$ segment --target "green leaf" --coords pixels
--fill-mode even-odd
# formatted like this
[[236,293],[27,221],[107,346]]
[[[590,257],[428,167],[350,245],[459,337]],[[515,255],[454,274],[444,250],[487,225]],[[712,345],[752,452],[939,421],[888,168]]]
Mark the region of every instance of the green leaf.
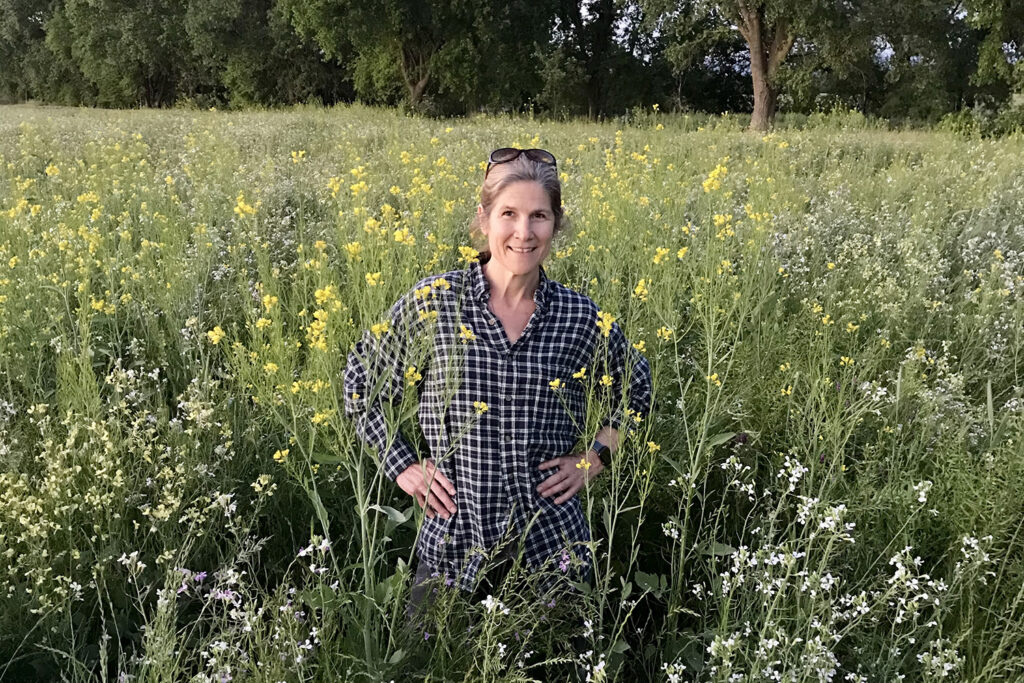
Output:
[[724,432],[711,437],[707,441],[707,448],[713,448],[727,442],[736,436],[736,432]]
[[713,542],[701,550],[701,554],[711,556],[727,556],[737,552],[736,548],[729,545],[717,542]]
[[401,662],[405,658],[405,653],[404,649],[396,650],[388,660],[388,664],[395,665]]
[[614,653],[620,654],[624,653],[630,649],[629,643],[621,640],[616,640],[614,644],[612,645],[611,650]]
[[299,592],[298,597],[302,602],[315,609],[326,610],[335,610],[341,607],[349,601],[330,589],[324,588],[325,589],[315,590],[309,589]]
[[654,594],[656,597],[660,597],[661,593],[667,588],[667,581],[665,576],[650,574],[641,571],[637,571],[634,577],[638,586],[642,589]]
[[368,509],[384,513],[389,519],[397,524],[401,524],[409,520],[409,510],[405,513],[401,512],[394,508],[389,506],[383,506],[378,504],[368,505]]
[[315,452],[311,454],[311,460],[316,463],[321,464],[339,464],[344,460],[340,455],[334,455],[323,452]]

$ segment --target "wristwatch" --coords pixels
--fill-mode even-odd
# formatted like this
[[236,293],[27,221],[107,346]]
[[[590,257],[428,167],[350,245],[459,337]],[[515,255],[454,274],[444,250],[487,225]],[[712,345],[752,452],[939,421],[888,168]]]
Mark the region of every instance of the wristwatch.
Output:
[[591,450],[595,451],[602,465],[607,468],[611,466],[611,449],[599,440],[595,438]]

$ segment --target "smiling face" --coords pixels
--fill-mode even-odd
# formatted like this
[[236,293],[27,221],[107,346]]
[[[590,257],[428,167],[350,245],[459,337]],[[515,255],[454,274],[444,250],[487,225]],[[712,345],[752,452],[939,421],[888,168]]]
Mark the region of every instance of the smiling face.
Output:
[[517,181],[506,186],[495,198],[489,213],[484,216],[482,207],[478,208],[480,229],[487,238],[491,257],[489,269],[497,268],[511,275],[526,275],[536,271],[549,252],[555,229],[555,217],[550,198],[540,183],[533,181]]

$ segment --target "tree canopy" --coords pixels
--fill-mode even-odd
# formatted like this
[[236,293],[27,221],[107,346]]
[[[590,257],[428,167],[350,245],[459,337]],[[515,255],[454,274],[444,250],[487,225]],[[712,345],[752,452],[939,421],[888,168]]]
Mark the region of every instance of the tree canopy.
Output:
[[777,110],[803,112],[838,105],[889,118],[934,121],[947,114],[980,106],[1013,108],[1024,96],[1024,5],[1012,0],[718,0],[163,0],[0,0],[0,98],[113,107],[196,105],[269,106],[314,100],[329,103],[355,100],[405,106],[431,114],[456,115],[476,111],[542,110],[558,115],[609,116],[656,104],[666,109],[718,112],[751,111],[753,128],[770,127]]

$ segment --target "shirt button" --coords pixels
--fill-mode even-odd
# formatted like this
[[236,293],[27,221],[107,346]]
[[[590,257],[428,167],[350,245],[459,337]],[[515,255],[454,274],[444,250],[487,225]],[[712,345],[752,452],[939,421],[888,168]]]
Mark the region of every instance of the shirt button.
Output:
[[493,326],[497,323],[496,322],[493,318],[489,318],[488,321],[488,325]]
[[508,434],[504,435],[503,440],[506,444],[512,442],[512,435]]
[[508,394],[504,394],[502,398],[506,402],[512,402],[512,395]]

